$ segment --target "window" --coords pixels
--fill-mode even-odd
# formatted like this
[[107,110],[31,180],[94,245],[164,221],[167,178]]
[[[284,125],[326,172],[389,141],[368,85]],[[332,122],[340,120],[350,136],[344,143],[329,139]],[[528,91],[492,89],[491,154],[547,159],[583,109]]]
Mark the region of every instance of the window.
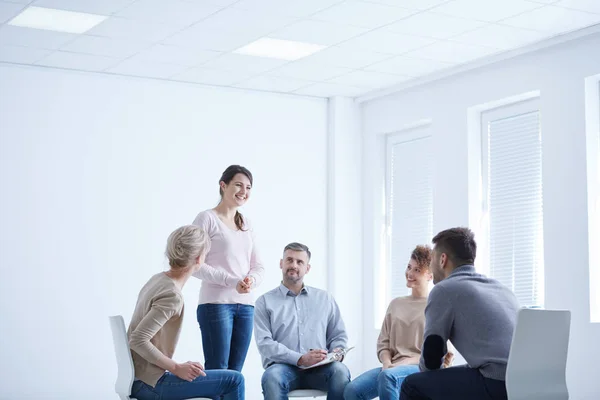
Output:
[[590,321],[594,323],[600,323],[600,249],[597,245],[600,241],[600,74],[586,78],[585,88],[586,96],[586,141],[588,208],[588,235],[589,257],[589,283],[590,305]]
[[542,153],[539,109],[535,100],[498,108],[481,113],[482,129],[482,162],[484,235],[486,239],[484,244],[489,276],[496,278],[514,292],[523,307],[543,307],[544,299],[544,274],[542,187]]
[[386,284],[386,303],[396,297],[405,295],[410,292],[406,286],[405,271],[411,252],[417,244],[429,244],[432,238],[433,220],[432,175],[433,177],[431,142],[427,127],[421,127],[387,137],[387,267],[384,274]]

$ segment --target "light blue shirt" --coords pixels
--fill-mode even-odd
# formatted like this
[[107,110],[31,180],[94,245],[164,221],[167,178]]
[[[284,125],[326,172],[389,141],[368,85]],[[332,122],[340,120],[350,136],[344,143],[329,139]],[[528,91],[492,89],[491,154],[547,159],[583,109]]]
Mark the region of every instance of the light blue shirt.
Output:
[[282,285],[266,293],[258,298],[255,304],[254,329],[255,337],[265,370],[272,363],[282,363],[296,366],[301,356],[313,349],[325,349],[331,351],[337,347],[346,348],[348,338],[338,305],[330,294],[323,290],[307,286],[297,295]]

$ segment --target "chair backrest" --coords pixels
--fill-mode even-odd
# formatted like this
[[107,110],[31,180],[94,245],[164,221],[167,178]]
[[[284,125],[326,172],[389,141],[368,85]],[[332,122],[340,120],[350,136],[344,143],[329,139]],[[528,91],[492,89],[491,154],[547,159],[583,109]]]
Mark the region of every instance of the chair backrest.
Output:
[[534,309],[521,309],[518,314],[516,327],[514,333],[507,365],[506,382],[507,391],[509,400],[534,400],[538,399],[551,400],[568,400],[568,391],[566,383],[566,367],[570,329],[571,311]]
[[121,400],[129,400],[134,379],[134,369],[133,362],[129,348],[127,335],[123,317],[120,315],[109,317],[118,369],[118,373],[115,385],[115,390]]

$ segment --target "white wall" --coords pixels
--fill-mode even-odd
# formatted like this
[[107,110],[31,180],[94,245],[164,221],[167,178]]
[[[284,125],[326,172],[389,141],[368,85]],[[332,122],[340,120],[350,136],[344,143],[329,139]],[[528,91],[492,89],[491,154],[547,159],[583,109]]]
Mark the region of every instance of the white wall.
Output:
[[[584,91],[584,78],[600,73],[600,33],[520,56],[417,87],[395,94],[363,103],[364,154],[364,218],[371,226],[365,225],[364,265],[378,261],[379,236],[383,176],[382,137],[416,121],[431,118],[434,143],[434,158],[436,162],[434,185],[434,231],[469,223],[468,150],[468,129],[467,108],[534,90],[541,91],[541,112],[543,147],[544,226],[546,308],[572,310],[572,320],[567,377],[571,398],[575,400],[596,400],[600,394],[597,363],[600,358],[600,324],[589,323],[588,223],[586,182],[586,145]],[[375,364],[374,343],[377,333],[369,319],[373,314],[373,282],[367,278],[365,282],[365,342],[372,343],[372,352],[366,352],[365,369]]]
[[[0,399],[114,399],[115,362],[107,315],[123,314],[128,322],[140,287],[153,274],[165,268],[163,251],[169,232],[183,224],[190,223],[199,211],[214,206],[218,200],[218,179],[225,166],[236,162],[246,166],[256,175],[253,195],[244,212],[253,220],[257,230],[268,275],[258,294],[275,287],[281,278],[278,262],[284,245],[293,240],[307,243],[314,255],[307,283],[325,289],[327,273],[327,104],[325,100],[212,88],[158,81],[0,64],[0,257],[2,276],[0,280],[1,339],[0,344]],[[203,360],[200,333],[194,316],[199,282],[193,279],[185,289],[187,312],[176,360]],[[249,399],[260,399],[261,364],[253,341],[245,369]]]
[[337,97],[329,100],[328,116],[329,130],[328,160],[329,164],[328,203],[329,229],[328,233],[330,246],[328,265],[334,266],[328,270],[328,287],[338,303],[349,335],[349,346],[355,348],[344,361],[354,378],[364,371],[362,356],[363,341],[362,288],[362,276],[364,270],[362,260],[362,241],[363,225],[361,211],[362,184],[360,179],[362,171],[360,116],[359,107],[355,104],[353,99]]

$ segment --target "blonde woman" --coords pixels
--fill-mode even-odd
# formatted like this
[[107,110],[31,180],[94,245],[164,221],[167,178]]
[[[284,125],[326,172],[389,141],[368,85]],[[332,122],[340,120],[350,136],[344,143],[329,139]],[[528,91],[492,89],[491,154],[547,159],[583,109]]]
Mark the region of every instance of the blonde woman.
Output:
[[177,228],[168,238],[166,253],[171,268],[167,271],[156,274],[141,288],[128,331],[129,342],[133,359],[135,375],[131,396],[139,400],[180,400],[197,397],[221,398],[225,400],[244,400],[244,378],[239,372],[224,370],[205,371],[203,365],[197,362],[178,363],[172,359],[181,329],[184,312],[184,302],[181,290],[190,277],[200,270],[210,246],[208,235],[201,229],[192,225]]

